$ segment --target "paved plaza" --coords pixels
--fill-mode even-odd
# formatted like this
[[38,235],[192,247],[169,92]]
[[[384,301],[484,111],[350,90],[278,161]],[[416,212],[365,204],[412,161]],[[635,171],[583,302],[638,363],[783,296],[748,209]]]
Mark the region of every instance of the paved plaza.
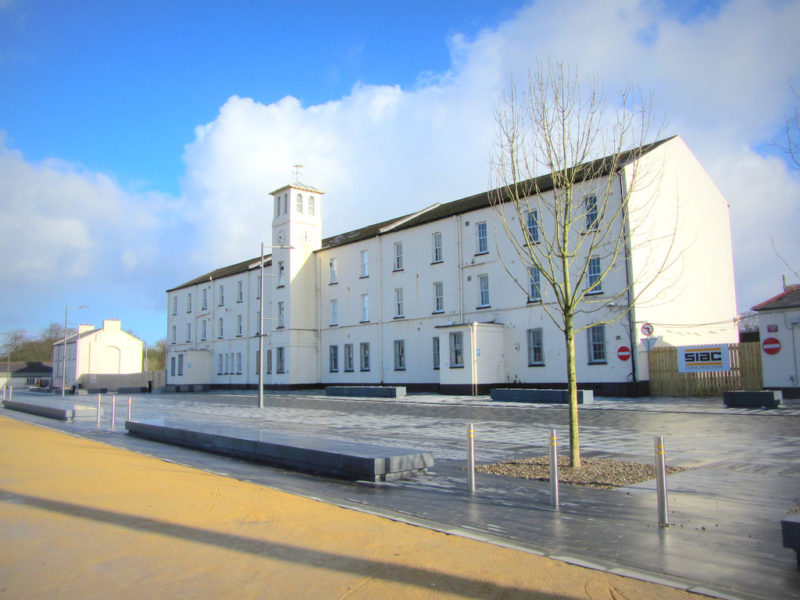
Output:
[[[135,419],[166,417],[188,423],[220,423],[404,447],[432,453],[437,462],[429,475],[391,483],[355,483],[292,472],[133,438],[124,434],[128,396],[118,397],[113,432],[110,420],[112,396],[103,396],[103,418],[99,429],[94,422],[60,422],[0,409],[2,416],[42,425],[219,474],[453,534],[517,548],[567,562],[717,596],[736,598],[800,598],[800,576],[793,551],[781,548],[780,519],[800,501],[800,401],[786,401],[779,410],[726,409],[720,399],[600,399],[580,409],[582,454],[652,463],[654,435],[665,436],[667,464],[692,468],[668,477],[670,528],[658,528],[654,481],[609,491],[561,485],[561,507],[550,508],[549,483],[478,474],[476,495],[467,493],[465,467],[466,425],[475,423],[477,463],[546,454],[548,430],[557,428],[566,454],[568,412],[565,406],[494,403],[485,397],[411,396],[401,399],[329,398],[318,392],[296,394],[268,393],[260,410],[256,393],[157,394],[132,396]],[[96,402],[92,396],[79,396],[69,401]],[[35,399],[31,393],[15,394],[15,398]]]

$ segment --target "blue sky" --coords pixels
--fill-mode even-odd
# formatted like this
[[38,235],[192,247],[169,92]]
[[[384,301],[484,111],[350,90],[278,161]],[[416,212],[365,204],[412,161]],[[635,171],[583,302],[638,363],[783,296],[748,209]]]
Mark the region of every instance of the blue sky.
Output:
[[794,265],[800,263],[800,178],[771,146],[793,104],[790,83],[800,84],[800,54],[796,36],[800,20],[800,3],[783,1],[679,2],[565,0],[561,2],[484,1],[301,3],[255,2],[80,2],[0,0],[0,250],[5,258],[0,269],[0,333],[21,328],[35,334],[52,321],[62,321],[64,304],[89,304],[75,319],[96,324],[111,316],[152,344],[166,334],[165,290],[206,271],[257,255],[260,240],[269,243],[269,213],[264,194],[291,180],[291,164],[304,163],[303,180],[327,191],[324,234],[331,235],[410,211],[485,190],[489,177],[488,158],[493,138],[491,112],[511,74],[522,75],[540,58],[563,60],[597,76],[610,89],[631,80],[652,91],[667,134],[681,134],[731,203],[739,309],[744,310],[779,291],[781,275],[789,272],[772,251],[771,240]]

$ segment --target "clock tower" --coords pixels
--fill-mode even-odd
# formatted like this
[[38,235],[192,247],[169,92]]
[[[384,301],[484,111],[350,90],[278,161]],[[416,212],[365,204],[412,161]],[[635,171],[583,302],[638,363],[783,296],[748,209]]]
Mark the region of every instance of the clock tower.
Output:
[[[271,317],[269,345],[276,356],[275,383],[279,385],[295,386],[319,382],[318,308],[316,300],[317,268],[313,252],[321,248],[321,216],[323,191],[297,181],[269,193],[273,197],[272,248],[271,276],[265,283],[265,287],[271,287],[271,306],[267,315]],[[283,374],[277,371],[283,365]]]

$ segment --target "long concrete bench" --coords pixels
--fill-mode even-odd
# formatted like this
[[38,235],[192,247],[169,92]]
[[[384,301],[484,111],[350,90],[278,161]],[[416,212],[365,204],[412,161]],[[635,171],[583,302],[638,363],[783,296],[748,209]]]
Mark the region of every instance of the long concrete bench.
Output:
[[[501,388],[490,389],[490,398],[494,401],[514,402],[537,403],[544,403],[569,404],[569,390],[545,389]],[[593,390],[578,390],[578,404],[587,404],[593,402]]]
[[220,426],[201,425],[167,424],[161,421],[127,421],[125,426],[129,434],[157,441],[250,460],[302,471],[333,476],[352,480],[389,481],[426,473],[428,468],[433,467],[433,456],[429,453],[399,448],[329,439],[291,433]]
[[782,392],[778,390],[763,390],[761,391],[730,391],[724,392],[723,396],[724,406],[731,408],[779,408],[782,398]]
[[327,396],[364,397],[395,398],[406,396],[406,390],[405,386],[327,386],[325,391]]
[[85,420],[96,419],[97,415],[97,407],[95,406],[76,404],[60,405],[54,402],[39,403],[5,400],[2,405],[8,409],[49,418],[61,420]]

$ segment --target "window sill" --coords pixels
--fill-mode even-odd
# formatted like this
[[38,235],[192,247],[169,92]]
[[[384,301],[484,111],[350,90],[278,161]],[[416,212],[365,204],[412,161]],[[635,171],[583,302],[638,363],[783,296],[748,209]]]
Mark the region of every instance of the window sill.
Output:
[[432,315],[435,315],[444,314],[444,310],[443,309],[441,310],[436,310],[432,312]]
[[404,371],[407,369],[403,368],[396,368],[393,370],[397,372],[400,371]]
[[285,284],[278,284],[276,287],[276,289],[283,289],[285,286]]
[[369,275],[361,275],[360,274],[359,279],[368,279],[369,277]]
[[244,300],[240,299],[235,302],[239,304],[243,303],[243,301]]
[[545,363],[541,362],[543,363],[536,363],[528,364],[528,367],[544,367],[546,366]]
[[345,369],[344,372],[346,373],[350,373],[354,372],[353,369]]
[[368,320],[363,320],[358,322],[361,324],[366,324],[371,322]]
[[476,307],[476,310],[481,310],[490,309],[491,307],[491,305],[482,305]]
[[276,325],[276,329],[285,329],[285,326],[281,325],[277,326]]
[[473,256],[481,256],[489,254],[489,251],[487,250],[485,251],[478,252]]
[[401,268],[397,269],[393,269],[393,273],[401,272],[404,271],[404,268]]
[[393,320],[400,320],[405,319],[405,316],[403,315],[397,315],[393,317]]
[[589,296],[590,295],[599,295],[603,294],[603,290],[599,289],[598,290],[594,290],[585,292],[585,295]]
[[338,285],[338,281],[331,281],[333,282],[329,282],[329,286]]
[[464,365],[462,364],[460,365],[452,365],[448,368],[453,369],[463,369],[464,367]]
[[607,363],[606,359],[601,361],[590,361],[587,363],[591,366],[592,365],[606,365]]
[[360,369],[360,372],[370,372],[370,369],[368,368],[366,369]]
[[337,323],[333,323],[329,324],[329,327],[337,327],[340,325]]
[[440,367],[433,367],[433,370],[436,371],[440,370]]
[[430,263],[431,265],[442,264],[443,262],[443,260],[435,260]]
[[530,298],[527,300],[527,304],[540,304],[542,303],[541,299],[534,299]]

